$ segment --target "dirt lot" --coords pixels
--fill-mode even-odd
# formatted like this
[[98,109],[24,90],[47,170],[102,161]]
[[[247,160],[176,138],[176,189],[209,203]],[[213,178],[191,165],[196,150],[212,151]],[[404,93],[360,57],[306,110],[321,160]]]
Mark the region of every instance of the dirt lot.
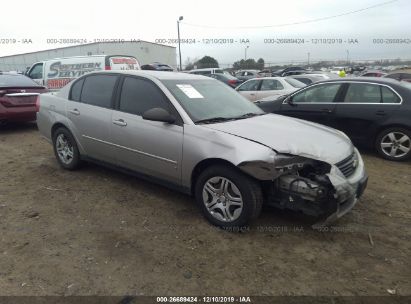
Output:
[[229,233],[212,228],[203,218],[191,198],[145,181],[93,165],[87,165],[79,171],[70,172],[59,169],[50,145],[40,137],[34,124],[0,130],[0,295],[275,295],[389,295],[387,288],[400,295],[411,295],[411,163],[393,163],[378,158],[370,152],[363,151],[370,179],[365,195],[352,212],[324,232],[312,231],[305,218],[294,214],[270,209],[264,210],[260,219],[245,233]]

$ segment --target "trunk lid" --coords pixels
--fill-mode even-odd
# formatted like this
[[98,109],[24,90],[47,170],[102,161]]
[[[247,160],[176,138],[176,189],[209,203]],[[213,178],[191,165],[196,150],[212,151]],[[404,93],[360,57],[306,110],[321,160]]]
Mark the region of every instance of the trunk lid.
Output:
[[8,107],[16,107],[33,106],[36,104],[36,100],[38,95],[48,91],[43,87],[29,87],[25,88],[17,87],[11,87],[7,88],[0,88],[0,102],[3,106]]

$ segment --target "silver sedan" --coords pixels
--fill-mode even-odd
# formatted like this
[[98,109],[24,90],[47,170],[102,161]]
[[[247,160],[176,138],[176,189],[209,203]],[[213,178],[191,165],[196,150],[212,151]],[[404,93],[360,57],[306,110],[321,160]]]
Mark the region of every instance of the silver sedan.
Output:
[[62,167],[69,170],[77,169],[82,161],[91,161],[134,174],[193,195],[206,218],[213,224],[223,227],[241,227],[260,215],[262,203],[304,212],[326,222],[339,218],[354,206],[366,186],[367,177],[361,156],[345,134],[327,127],[301,120],[265,113],[256,106],[222,83],[211,78],[182,73],[141,71],[104,71],[84,75],[66,86],[57,95],[43,94],[38,101],[37,124],[42,135],[52,143],[57,160]]
[[249,100],[254,102],[268,97],[274,99],[278,97],[283,95],[287,95],[307,85],[297,80],[290,77],[266,77],[264,78],[259,78],[251,79],[245,82],[235,89],[243,96]]

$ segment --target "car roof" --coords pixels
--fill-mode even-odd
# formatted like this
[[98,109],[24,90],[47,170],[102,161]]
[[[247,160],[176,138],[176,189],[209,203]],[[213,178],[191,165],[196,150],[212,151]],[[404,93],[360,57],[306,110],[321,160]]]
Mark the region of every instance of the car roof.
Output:
[[289,77],[294,78],[300,77],[313,78],[323,78],[322,74],[300,74],[298,75],[289,75],[285,77]]
[[218,70],[222,70],[222,68],[203,68],[199,69],[193,69],[187,72],[200,71],[207,71]]
[[342,78],[338,78],[321,81],[321,83],[326,82],[369,82],[385,84],[396,84],[400,83],[396,80],[387,78],[375,77],[346,77]]
[[267,80],[274,79],[278,80],[283,79],[288,77],[289,76],[285,77],[283,77],[277,76],[279,77],[272,76],[274,77],[265,77],[253,78],[249,79],[242,83],[248,82],[252,80]]
[[382,77],[345,77],[343,78],[329,79],[320,81],[315,83],[315,85],[317,85],[322,83],[349,82],[356,82],[373,83],[387,85],[401,87],[405,87],[408,89],[410,88],[404,84],[404,83],[395,79],[388,78]]
[[181,80],[200,79],[209,79],[211,78],[201,75],[197,75],[188,73],[178,72],[163,71],[143,70],[109,70],[105,71],[100,71],[92,72],[92,74],[111,74],[115,73],[127,75],[143,76],[155,78],[161,80],[170,80],[177,79]]

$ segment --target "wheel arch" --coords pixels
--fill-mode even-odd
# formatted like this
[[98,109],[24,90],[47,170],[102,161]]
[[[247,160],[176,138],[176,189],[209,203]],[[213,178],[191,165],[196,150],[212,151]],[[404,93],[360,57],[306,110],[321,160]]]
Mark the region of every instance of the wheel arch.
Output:
[[51,136],[53,139],[55,131],[59,128],[61,127],[66,129],[72,133],[66,125],[60,122],[55,122],[57,123],[54,123],[51,129]]
[[60,121],[56,122],[52,125],[50,136],[51,134],[51,140],[53,140],[54,134],[55,131],[59,128],[65,128],[73,137],[79,149],[81,155],[85,155],[85,151],[83,147],[76,136],[75,135],[66,124]]
[[201,161],[195,166],[192,172],[191,177],[190,189],[192,196],[194,193],[195,185],[200,174],[208,167],[215,165],[223,165],[228,166],[232,168],[235,168],[241,171],[239,168],[232,163],[224,159],[218,158],[209,158]]
[[374,147],[377,143],[377,140],[379,136],[384,130],[394,128],[400,128],[408,130],[410,132],[411,132],[411,128],[405,125],[406,124],[396,123],[392,123],[384,125],[378,127],[374,135],[373,139],[373,143]]

